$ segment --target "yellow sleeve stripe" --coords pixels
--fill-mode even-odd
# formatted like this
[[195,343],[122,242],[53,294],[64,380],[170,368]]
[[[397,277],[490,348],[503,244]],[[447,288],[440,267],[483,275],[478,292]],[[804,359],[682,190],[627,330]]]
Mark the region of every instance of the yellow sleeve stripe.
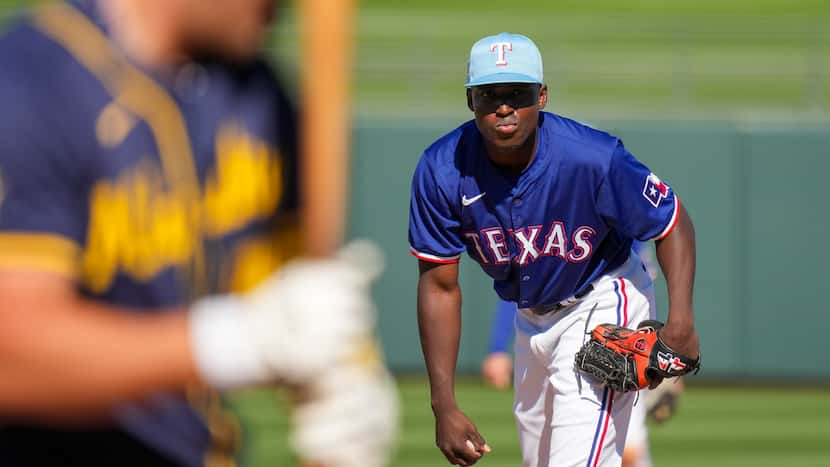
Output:
[[55,234],[29,233],[0,233],[0,269],[24,269],[48,272],[75,279],[79,276],[79,261],[81,248],[76,242],[68,238]]

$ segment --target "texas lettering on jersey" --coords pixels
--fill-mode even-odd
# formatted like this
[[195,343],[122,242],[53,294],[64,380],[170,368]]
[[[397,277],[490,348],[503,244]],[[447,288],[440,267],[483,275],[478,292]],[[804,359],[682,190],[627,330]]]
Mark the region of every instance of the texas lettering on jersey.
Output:
[[593,252],[592,238],[596,236],[596,231],[589,226],[581,226],[574,230],[573,234],[569,236],[562,221],[554,221],[543,235],[543,226],[537,225],[515,230],[510,229],[506,232],[499,227],[495,227],[483,229],[479,232],[469,232],[464,234],[465,238],[471,242],[480,262],[487,264],[506,264],[511,261],[509,249],[506,239],[510,236],[518,247],[518,252],[512,261],[520,265],[524,265],[543,257],[555,257],[567,262],[578,263],[587,260]]

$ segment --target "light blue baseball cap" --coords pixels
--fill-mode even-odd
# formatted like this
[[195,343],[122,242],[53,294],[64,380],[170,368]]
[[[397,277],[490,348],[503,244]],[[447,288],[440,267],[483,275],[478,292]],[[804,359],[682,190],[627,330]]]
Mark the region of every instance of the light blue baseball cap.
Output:
[[472,46],[468,64],[467,88],[481,85],[503,83],[534,83],[543,84],[543,69],[541,55],[536,45],[526,36],[504,32],[497,35],[489,36],[479,40]]

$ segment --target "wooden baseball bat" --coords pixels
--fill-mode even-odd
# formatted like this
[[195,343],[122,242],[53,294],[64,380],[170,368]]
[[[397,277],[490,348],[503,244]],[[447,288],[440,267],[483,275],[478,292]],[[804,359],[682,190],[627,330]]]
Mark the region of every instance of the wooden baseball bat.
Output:
[[301,62],[301,155],[303,198],[302,225],[307,253],[316,256],[332,255],[344,240],[348,194],[350,134],[351,129],[349,92],[351,83],[350,76],[354,59],[353,32],[355,0],[299,0]]

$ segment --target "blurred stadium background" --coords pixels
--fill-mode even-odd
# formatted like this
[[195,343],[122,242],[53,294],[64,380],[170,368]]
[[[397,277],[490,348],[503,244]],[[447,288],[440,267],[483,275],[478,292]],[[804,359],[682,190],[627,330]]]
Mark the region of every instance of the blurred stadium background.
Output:
[[[699,261],[696,300],[704,360],[704,372],[690,380],[675,420],[652,429],[651,444],[656,466],[830,466],[830,369],[823,331],[830,325],[823,293],[830,255],[824,243],[830,234],[830,213],[824,201],[830,162],[830,6],[826,0],[574,1],[526,0],[519,5],[501,1],[362,0],[358,16],[353,98],[354,134],[350,235],[374,238],[387,253],[388,269],[377,287],[381,335],[388,360],[400,378],[404,429],[394,467],[446,465],[434,444],[433,426],[415,322],[416,261],[407,254],[406,232],[409,176],[424,146],[468,117],[462,86],[469,47],[479,36],[504,31],[523,33],[534,39],[542,50],[551,97],[548,109],[610,130],[679,192],[697,224]],[[464,317],[459,398],[495,450],[481,466],[516,466],[519,451],[510,412],[511,394],[484,388],[475,374],[484,352],[495,297],[487,281],[468,260],[462,267]],[[247,431],[246,464],[253,467],[290,464],[284,404],[270,393],[250,390],[232,398]],[[293,7],[289,5],[268,47],[286,80],[294,81],[303,63]],[[0,15],[7,16],[26,0],[0,0]]]

